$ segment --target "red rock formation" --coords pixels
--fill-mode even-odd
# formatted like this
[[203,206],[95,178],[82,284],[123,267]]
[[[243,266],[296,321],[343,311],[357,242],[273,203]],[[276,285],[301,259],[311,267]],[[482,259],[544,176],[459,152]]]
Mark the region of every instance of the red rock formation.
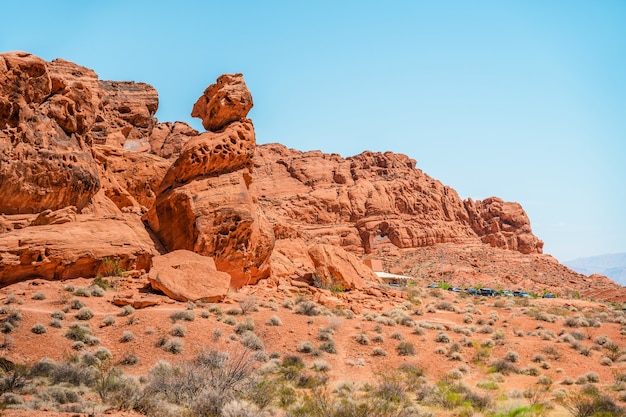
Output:
[[136,269],[149,269],[151,258],[159,254],[138,216],[132,215],[121,215],[115,218],[99,219],[83,217],[75,221],[51,225],[26,227],[22,229],[13,230],[9,233],[0,234],[0,287],[28,279],[41,278],[52,280],[61,280],[80,277],[92,277],[104,272],[106,260],[117,260],[120,267],[127,270]]
[[516,250],[525,254],[542,252],[543,242],[536,238],[532,233],[529,219],[520,204],[504,201],[495,197],[475,202],[471,199],[465,200],[465,206],[469,214],[471,226],[483,242],[487,243],[494,247]]
[[10,214],[21,213],[36,213],[49,209],[54,210],[72,205],[81,210],[100,187],[98,173],[90,151],[88,131],[95,117],[98,100],[88,87],[94,84],[96,77],[93,72],[73,64],[73,74],[62,77],[55,71],[49,71],[46,62],[32,55],[18,52],[0,55],[0,188],[0,213]]
[[[288,149],[280,144],[258,146],[251,189],[259,198],[261,206],[272,223],[290,224],[296,227],[308,241],[339,245],[355,253],[370,253],[376,248],[392,245],[397,248],[417,248],[446,242],[467,243],[481,239],[498,247],[530,253],[541,253],[542,243],[531,233],[529,220],[519,204],[490,201],[491,211],[472,209],[472,202],[464,203],[454,190],[431,178],[415,167],[415,161],[401,154],[367,152],[345,159],[337,155],[324,154],[318,151],[302,152]],[[500,234],[496,235],[482,224],[497,228]]]
[[203,122],[203,126],[210,131],[216,131],[220,130],[227,125],[246,117],[253,105],[252,97],[243,79],[243,74],[224,74],[218,78],[216,83],[209,86],[195,104],[192,111],[192,116],[201,118]]
[[185,250],[178,250],[152,259],[152,266],[148,278],[150,283],[153,288],[164,293],[170,298],[181,301],[194,301],[214,302],[222,300],[226,297],[230,288],[230,274],[218,271],[212,258],[204,256]]
[[253,126],[245,117],[252,104],[251,100],[236,97],[248,97],[249,93],[240,75],[219,77],[217,85],[209,86],[194,108],[193,114],[203,119],[204,125],[221,131],[203,133],[186,142],[177,158],[167,171],[160,187],[156,201],[145,217],[153,231],[157,234],[168,250],[185,249],[207,256],[214,257],[218,270],[231,274],[231,286],[236,287],[254,283],[270,275],[269,260],[274,240],[272,229],[258,209],[256,204],[248,190],[251,179],[252,159],[256,145]]

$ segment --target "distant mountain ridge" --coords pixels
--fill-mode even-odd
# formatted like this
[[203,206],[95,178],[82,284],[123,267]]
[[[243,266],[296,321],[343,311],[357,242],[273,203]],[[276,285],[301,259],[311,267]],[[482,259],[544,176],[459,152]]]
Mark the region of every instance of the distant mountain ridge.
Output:
[[616,253],[583,258],[580,258],[562,263],[580,274],[590,275],[595,273],[604,275],[623,286],[626,285],[626,253]]

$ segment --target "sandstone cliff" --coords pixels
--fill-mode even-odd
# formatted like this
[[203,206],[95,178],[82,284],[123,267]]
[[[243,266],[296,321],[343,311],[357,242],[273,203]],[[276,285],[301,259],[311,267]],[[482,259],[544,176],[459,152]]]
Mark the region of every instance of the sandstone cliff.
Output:
[[[189,299],[195,288],[203,288],[202,300],[217,300],[225,297],[226,288],[254,284],[265,277],[276,283],[291,280],[329,287],[339,285],[347,290],[368,288],[379,280],[361,264],[364,257],[381,257],[388,269],[429,280],[436,274],[433,261],[442,249],[455,255],[447,267],[450,280],[461,283],[494,282],[551,288],[591,288],[587,278],[574,273],[542,253],[543,244],[532,232],[528,217],[520,205],[493,197],[481,201],[461,200],[455,191],[417,169],[416,161],[402,154],[366,152],[347,158],[318,151],[302,152],[277,144],[257,146],[253,122],[246,117],[254,102],[241,74],[225,74],[208,86],[193,107],[192,115],[202,119],[206,132],[199,132],[184,123],[159,123],[154,116],[158,107],[157,91],[145,83],[101,81],[94,71],[61,59],[48,62],[25,52],[0,53],[0,286],[34,278],[59,279],[96,276],[111,258],[126,268],[147,272],[155,265],[161,265],[151,274],[153,287],[178,299]],[[617,298],[610,281],[593,279],[601,284],[595,293]],[[525,271],[530,263],[534,271],[531,277]]]

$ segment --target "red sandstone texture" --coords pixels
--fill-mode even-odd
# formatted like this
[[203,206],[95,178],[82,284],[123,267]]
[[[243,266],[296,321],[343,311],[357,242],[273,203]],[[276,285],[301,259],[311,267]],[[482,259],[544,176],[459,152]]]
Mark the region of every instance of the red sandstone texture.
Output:
[[[182,122],[160,123],[154,116],[158,107],[158,93],[148,84],[99,80],[96,72],[62,59],[47,62],[26,52],[0,53],[0,287],[35,278],[56,279],[97,276],[106,261],[115,260],[125,268],[148,274],[156,257],[178,250],[188,250],[215,263],[216,271],[230,276],[229,287],[238,288],[269,279],[364,290],[378,281],[377,277],[361,265],[364,258],[383,260],[386,270],[432,280],[437,279],[442,249],[447,255],[443,278],[464,285],[512,286],[557,292],[574,291],[603,299],[624,300],[624,289],[603,277],[578,275],[542,253],[543,243],[532,232],[529,219],[520,204],[493,197],[481,201],[461,200],[455,191],[416,168],[416,161],[402,154],[368,152],[347,158],[318,151],[302,152],[277,144],[257,145],[252,121],[246,118],[254,102],[241,74],[225,74],[207,88],[193,107],[192,115],[202,119],[207,132],[199,133]],[[207,298],[223,298],[223,283],[218,291]]]

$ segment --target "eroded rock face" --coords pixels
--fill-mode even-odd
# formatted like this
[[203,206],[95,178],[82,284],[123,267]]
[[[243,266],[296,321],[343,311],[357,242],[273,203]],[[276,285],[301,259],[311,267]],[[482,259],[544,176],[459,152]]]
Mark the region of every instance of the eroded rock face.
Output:
[[496,247],[515,250],[525,254],[536,253],[542,253],[543,242],[532,234],[529,219],[520,204],[512,202],[506,202],[496,197],[492,197],[481,201],[465,200],[465,206],[470,216],[470,223],[472,227],[480,237],[482,241]]
[[[431,178],[415,167],[416,162],[406,156],[389,152],[381,153],[367,152],[345,159],[335,154],[324,154],[318,151],[304,152],[288,149],[280,144],[270,144],[257,147],[251,188],[271,223],[289,224],[300,230],[303,238],[309,242],[337,245],[357,254],[370,253],[386,247],[403,249],[430,246],[440,243],[466,243],[484,239],[501,248],[541,253],[541,247],[530,231],[528,218],[523,211],[515,210],[516,223],[506,229],[512,235],[505,239],[488,236],[486,228],[479,226],[488,212],[470,211],[454,190]],[[503,219],[508,211],[514,209],[516,203],[498,205]],[[496,220],[483,220],[492,223]]]
[[315,272],[320,282],[318,283],[324,288],[332,288],[336,286],[341,289],[347,290],[364,289],[373,283],[380,283],[381,281],[373,271],[354,255],[347,252],[340,247],[331,245],[318,244],[310,246],[308,252],[315,267]]
[[217,270],[213,258],[199,255],[193,252],[184,250],[178,250],[152,259],[152,266],[148,278],[151,285],[154,289],[163,292],[170,298],[184,302],[189,301],[217,302],[223,300],[228,293],[230,286],[230,275]]
[[49,209],[54,210],[72,205],[81,210],[101,187],[96,166],[90,153],[88,131],[94,119],[98,101],[88,87],[95,81],[95,74],[85,68],[74,65],[74,75],[62,78],[54,71],[49,71],[46,62],[28,53],[17,53],[0,54],[0,190],[0,213],[10,214],[23,213],[36,213]]
[[246,117],[253,105],[252,96],[245,83],[242,74],[224,74],[218,78],[216,83],[209,86],[195,104],[192,111],[191,115],[202,119],[204,128],[211,131],[216,131],[220,130],[227,125]]
[[39,278],[50,280],[61,280],[80,277],[93,277],[105,271],[107,260],[116,260],[121,268],[128,270],[149,269],[151,258],[159,254],[155,246],[138,216],[132,215],[121,215],[115,218],[99,219],[85,217],[69,222],[59,224],[29,227],[13,230],[9,233],[0,234],[0,287],[28,279]]

